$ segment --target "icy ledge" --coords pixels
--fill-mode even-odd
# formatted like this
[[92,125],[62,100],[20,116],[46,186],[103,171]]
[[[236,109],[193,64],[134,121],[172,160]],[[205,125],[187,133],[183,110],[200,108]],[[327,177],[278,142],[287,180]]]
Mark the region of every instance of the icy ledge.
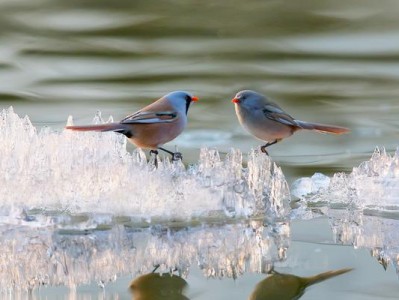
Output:
[[304,200],[309,204],[327,204],[331,207],[349,207],[353,209],[366,209],[389,213],[389,211],[399,213],[399,150],[393,155],[388,154],[384,149],[381,150],[377,148],[370,159],[362,163],[357,167],[353,168],[352,172],[348,174],[344,173],[337,173],[331,178],[322,174],[318,173],[309,178],[302,178],[295,181],[292,185],[292,195]]
[[[282,171],[263,154],[253,151],[248,154],[248,166],[243,168],[242,153],[238,150],[231,150],[223,160],[216,150],[202,148],[198,163],[187,168],[180,162],[172,163],[166,158],[155,169],[152,162],[148,162],[144,152],[137,150],[130,154],[126,149],[126,140],[123,136],[112,133],[76,133],[68,131],[56,132],[48,128],[38,131],[31,123],[28,117],[21,118],[10,108],[0,113],[0,215],[2,223],[13,222],[13,212],[34,211],[39,214],[51,211],[65,212],[69,214],[104,213],[114,216],[128,216],[133,219],[149,221],[171,219],[186,219],[206,217],[227,216],[241,217],[265,215],[278,218],[286,216],[289,211],[290,192]],[[96,115],[94,123],[103,122],[100,115]]]
[[352,245],[356,248],[367,248],[383,267],[387,268],[389,264],[393,265],[399,276],[399,161],[399,149],[394,155],[390,155],[385,151],[377,148],[370,159],[362,163],[349,174],[337,173],[331,178],[322,174],[318,173],[309,178],[300,178],[292,184],[292,195],[297,197],[301,200],[296,203],[299,207],[292,212],[293,216],[300,219],[312,218],[322,215],[328,216],[335,239],[337,243]]

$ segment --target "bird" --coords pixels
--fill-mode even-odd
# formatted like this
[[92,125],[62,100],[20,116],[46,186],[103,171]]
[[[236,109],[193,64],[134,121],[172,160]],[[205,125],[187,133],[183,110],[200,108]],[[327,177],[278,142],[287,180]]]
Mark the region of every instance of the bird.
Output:
[[331,278],[348,272],[352,270],[351,268],[346,268],[337,270],[324,272],[310,277],[301,277],[290,274],[279,273],[274,270],[271,271],[269,276],[258,283],[248,299],[249,300],[297,300],[305,293],[305,289],[311,285],[318,283]]
[[139,148],[150,150],[150,154],[155,154],[156,159],[159,149],[171,155],[173,161],[181,160],[183,155],[179,152],[173,152],[161,147],[166,143],[171,141],[181,134],[187,124],[187,114],[191,103],[198,101],[198,97],[194,96],[187,92],[183,91],[172,91],[154,102],[134,113],[126,117],[119,122],[91,125],[66,126],[65,129],[76,131],[97,131],[102,132],[111,131],[125,135],[132,144]]
[[242,90],[236,94],[232,101],[235,105],[235,109],[238,120],[244,129],[257,138],[267,143],[260,148],[262,152],[268,155],[266,148],[290,136],[297,131],[302,129],[318,131],[323,133],[342,134],[349,132],[348,128],[338,126],[302,121],[295,119],[288,114],[276,104],[272,102],[265,96],[257,92],[250,90]]

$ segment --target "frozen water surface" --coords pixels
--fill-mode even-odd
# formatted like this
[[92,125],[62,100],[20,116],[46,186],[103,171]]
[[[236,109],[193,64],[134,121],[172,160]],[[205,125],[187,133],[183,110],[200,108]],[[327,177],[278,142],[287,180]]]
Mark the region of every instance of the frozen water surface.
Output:
[[[144,152],[137,150],[131,154],[126,151],[126,138],[113,133],[76,133],[68,131],[56,132],[48,128],[38,131],[31,123],[28,117],[21,118],[10,109],[1,111],[0,120],[0,196],[0,267],[0,286],[3,291],[14,289],[29,289],[42,285],[66,285],[71,287],[94,280],[105,284],[122,274],[151,270],[158,263],[165,269],[176,268],[186,273],[192,263],[198,264],[207,276],[237,276],[246,270],[259,271],[269,267],[276,260],[283,259],[288,246],[289,226],[285,221],[289,213],[289,189],[281,170],[266,156],[255,151],[249,152],[247,166],[243,166],[242,153],[234,149],[222,160],[216,150],[202,148],[198,164],[186,167],[180,162],[171,162],[164,158],[156,169],[152,160],[148,162]],[[93,122],[103,122],[99,113]],[[265,215],[270,225],[263,225]],[[257,218],[261,221],[248,221]]]

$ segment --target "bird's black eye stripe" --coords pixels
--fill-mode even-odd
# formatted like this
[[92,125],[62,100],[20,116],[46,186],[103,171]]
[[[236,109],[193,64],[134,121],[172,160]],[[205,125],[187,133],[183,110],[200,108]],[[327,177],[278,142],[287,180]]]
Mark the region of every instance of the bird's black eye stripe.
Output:
[[186,95],[185,97],[186,103],[186,113],[187,115],[188,111],[190,105],[192,101],[192,99],[190,95]]

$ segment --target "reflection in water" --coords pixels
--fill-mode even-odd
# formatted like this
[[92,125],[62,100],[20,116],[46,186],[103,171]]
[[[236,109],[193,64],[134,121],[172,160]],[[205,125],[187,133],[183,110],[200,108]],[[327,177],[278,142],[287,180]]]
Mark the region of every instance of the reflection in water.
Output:
[[293,300],[298,299],[305,293],[305,289],[311,285],[315,284],[328,279],[348,272],[352,270],[347,268],[334,271],[330,271],[322,273],[309,277],[301,277],[289,274],[279,273],[273,270],[267,278],[258,283],[255,289],[250,296],[248,300]]
[[290,236],[290,228],[288,223],[282,222],[271,225],[264,225],[262,220],[248,220],[240,223],[222,224],[181,224],[157,225],[140,227],[136,224],[129,223],[126,218],[116,219],[105,217],[88,220],[85,216],[72,218],[69,224],[66,216],[57,215],[52,221],[60,220],[55,231],[53,226],[43,227],[36,227],[34,222],[19,221],[25,225],[0,225],[0,261],[3,272],[0,272],[0,293],[10,290],[31,290],[41,286],[65,285],[71,287],[98,281],[103,286],[114,281],[123,274],[144,273],[151,271],[154,265],[158,265],[161,272],[178,269],[182,275],[187,275],[192,264],[197,264],[205,276],[218,278],[227,277],[236,278],[246,272],[268,272],[275,262],[285,260]]
[[133,295],[133,300],[190,300],[183,293],[186,288],[187,288],[188,284],[182,277],[175,274],[169,273],[155,273],[155,269],[154,272],[148,274],[142,275],[138,277],[132,281],[129,287]]
[[390,215],[389,211],[382,212],[377,210],[368,209],[364,211],[329,210],[329,215],[331,218],[331,224],[336,242],[341,244],[352,245],[356,248],[365,248],[370,250],[372,256],[376,258],[379,263],[386,269],[391,263],[399,275],[399,230],[399,221],[396,213]]

